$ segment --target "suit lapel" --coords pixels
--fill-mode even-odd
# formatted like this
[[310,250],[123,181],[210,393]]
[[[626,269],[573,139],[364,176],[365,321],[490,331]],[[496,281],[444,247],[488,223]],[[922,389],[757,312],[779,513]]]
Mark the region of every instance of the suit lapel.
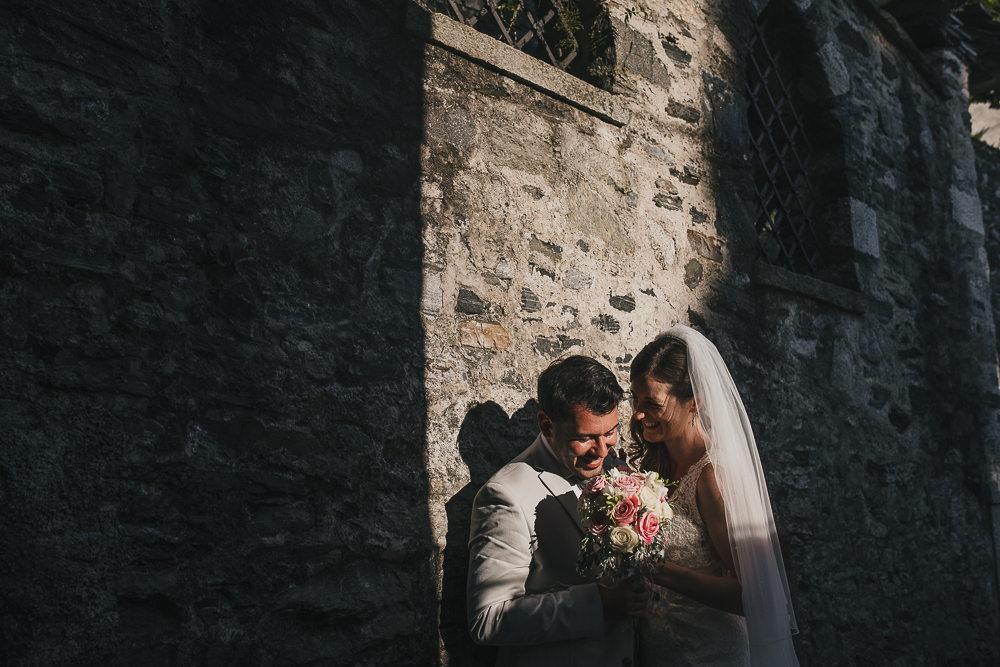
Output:
[[582,521],[577,510],[577,497],[571,485],[562,474],[564,466],[550,454],[539,436],[527,453],[526,461],[539,471],[538,476],[539,480],[554,498],[559,501],[569,520],[580,534],[583,535]]
[[566,513],[568,518],[580,534],[583,535],[582,521],[577,509],[578,499],[572,489],[572,485],[561,476],[545,471],[539,472],[539,480],[560,503]]

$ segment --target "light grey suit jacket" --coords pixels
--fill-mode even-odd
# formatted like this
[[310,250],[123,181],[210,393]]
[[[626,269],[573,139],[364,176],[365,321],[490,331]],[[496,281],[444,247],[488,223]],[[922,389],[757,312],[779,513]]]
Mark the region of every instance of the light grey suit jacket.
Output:
[[549,453],[539,436],[529,448],[495,474],[477,494],[473,507],[470,540],[470,564],[468,582],[468,612],[470,631],[475,642],[500,646],[497,667],[557,667],[577,665],[600,667],[628,667],[634,660],[634,633],[631,621],[605,623],[597,584],[575,572],[583,530],[571,484],[564,477],[569,471]]

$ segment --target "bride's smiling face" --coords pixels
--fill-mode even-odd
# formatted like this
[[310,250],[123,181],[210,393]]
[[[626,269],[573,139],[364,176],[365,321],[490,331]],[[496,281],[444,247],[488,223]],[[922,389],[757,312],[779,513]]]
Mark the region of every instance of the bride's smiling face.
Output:
[[693,399],[683,402],[671,393],[672,384],[661,382],[647,376],[632,380],[630,384],[633,409],[633,418],[641,422],[643,437],[647,442],[662,442],[678,435],[690,424],[691,420]]

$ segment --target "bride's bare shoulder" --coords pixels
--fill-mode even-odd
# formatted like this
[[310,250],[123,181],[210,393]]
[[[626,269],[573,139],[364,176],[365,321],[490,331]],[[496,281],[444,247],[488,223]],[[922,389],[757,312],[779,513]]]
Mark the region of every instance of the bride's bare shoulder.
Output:
[[697,495],[700,507],[704,502],[721,509],[723,506],[723,499],[714,470],[713,463],[707,463],[702,471],[697,483]]

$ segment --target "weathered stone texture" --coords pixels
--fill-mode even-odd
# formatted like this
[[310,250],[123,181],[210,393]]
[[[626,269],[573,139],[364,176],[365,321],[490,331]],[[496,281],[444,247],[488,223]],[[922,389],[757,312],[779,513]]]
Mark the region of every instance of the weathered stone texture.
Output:
[[[437,655],[424,455],[423,338],[420,321],[422,248],[419,223],[420,43],[404,36],[398,6],[375,3],[136,2],[121,3],[7,2],[0,32],[0,274],[0,377],[0,536],[0,663],[7,665],[158,665],[429,664]],[[461,140],[463,124],[454,123],[441,130]]]
[[830,265],[818,281],[760,268],[751,218],[752,192],[744,81],[746,47],[762,1],[644,2],[647,17],[614,6],[601,25],[613,28],[613,59],[592,63],[603,92],[573,84],[613,110],[598,117],[498,71],[510,58],[489,56],[504,45],[477,41],[478,63],[407,33],[404,2],[178,3],[100,3],[102,9],[55,1],[8,3],[0,30],[0,317],[0,501],[0,663],[15,665],[345,665],[490,664],[494,653],[469,641],[464,607],[469,508],[479,486],[535,437],[534,379],[554,357],[581,352],[603,360],[625,384],[633,355],[659,331],[679,322],[699,327],[717,343],[744,395],[767,476],[800,630],[796,643],[802,665],[994,665],[1000,660],[997,571],[991,526],[1000,497],[988,483],[999,459],[996,341],[988,261],[997,259],[993,172],[972,162],[959,62],[946,51],[929,58],[942,83],[931,84],[848,0],[785,2],[798,25],[786,48],[802,49],[796,93],[812,123]]
[[[982,202],[981,215],[985,233],[984,248],[978,250],[978,259],[988,266],[1000,266],[1000,150],[989,144],[974,140],[973,144],[976,160],[978,199]],[[993,432],[985,443],[987,463],[989,467],[988,483],[989,487],[995,553],[1000,551],[1000,438]],[[987,271],[989,282],[990,308],[992,312],[994,331],[1000,326],[997,317],[1000,312],[1000,271]],[[1000,578],[1000,560],[996,565]],[[997,344],[997,352],[1000,359],[1000,344]],[[985,289],[979,281],[979,290]]]

